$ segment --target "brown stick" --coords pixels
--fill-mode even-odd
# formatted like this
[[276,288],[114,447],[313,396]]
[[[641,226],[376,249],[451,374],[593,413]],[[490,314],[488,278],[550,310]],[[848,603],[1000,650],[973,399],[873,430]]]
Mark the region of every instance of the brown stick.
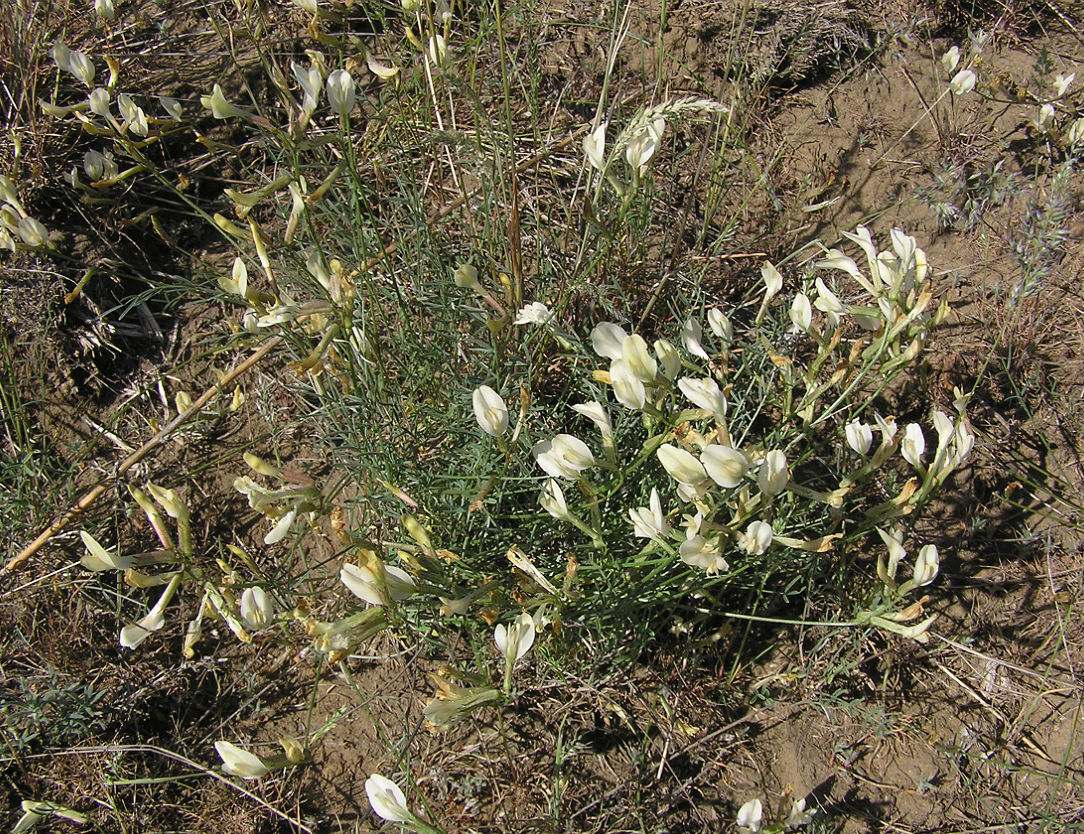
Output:
[[[114,477],[122,476],[173,433],[177,428],[202,409],[210,400],[261,360],[282,341],[282,336],[272,336],[254,353],[214,385],[210,387],[188,408],[171,421],[138,449],[120,462]],[[4,573],[15,571],[40,549],[50,539],[61,531],[90,507],[109,488],[105,482],[100,482],[83,496],[75,505],[61,515],[30,544],[8,562],[3,569]]]

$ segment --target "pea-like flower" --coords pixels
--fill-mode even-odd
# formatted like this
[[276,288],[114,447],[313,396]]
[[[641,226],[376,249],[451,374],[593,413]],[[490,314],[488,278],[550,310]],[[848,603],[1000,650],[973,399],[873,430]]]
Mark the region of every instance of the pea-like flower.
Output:
[[790,308],[790,318],[795,329],[804,332],[808,332],[811,325],[812,317],[812,308],[809,298],[802,292],[798,292],[795,297]]
[[660,497],[656,488],[652,488],[648,507],[642,507],[629,510],[629,516],[633,526],[635,536],[659,541],[665,540],[672,532],[662,507]]
[[373,773],[366,781],[365,786],[366,793],[373,811],[381,818],[389,822],[400,823],[413,823],[416,819],[407,807],[405,794],[397,784],[381,775]]
[[550,515],[559,520],[568,521],[571,517],[564,495],[559,483],[556,479],[550,478],[546,483],[539,498],[539,503]]
[[409,597],[415,590],[416,584],[413,578],[400,568],[382,564],[360,567],[351,563],[345,563],[340,572],[340,579],[355,596],[374,606],[384,606],[389,599],[400,600]]
[[713,574],[729,570],[729,564],[721,554],[721,541],[719,537],[708,538],[697,533],[688,536],[679,548],[679,557],[686,563],[692,566],[702,568],[707,574]]
[[965,69],[958,72],[950,82],[949,87],[952,92],[957,96],[961,96],[967,94],[975,88],[977,80],[976,74],[971,70]]
[[577,479],[582,471],[596,464],[593,454],[584,442],[571,435],[559,434],[551,440],[541,441],[532,448],[532,452],[541,468],[552,477],[557,478]]
[[509,423],[509,416],[506,403],[492,388],[486,385],[481,385],[473,391],[473,411],[479,426],[484,432],[494,437],[499,437],[507,431]]
[[678,380],[678,387],[686,397],[697,406],[712,413],[716,420],[721,420],[725,417],[727,410],[727,401],[716,381],[711,378],[704,378],[698,379],[686,377]]
[[915,587],[921,587],[929,584],[934,581],[939,571],[939,554],[936,546],[931,544],[923,547],[919,550],[913,572],[913,580]]
[[520,614],[514,622],[506,627],[504,624],[497,625],[494,631],[494,641],[497,647],[505,657],[507,664],[513,665],[523,658],[533,645],[535,638],[535,627],[533,619],[529,613],[525,612]]
[[736,822],[740,834],[755,834],[760,831],[763,815],[763,807],[760,799],[753,799],[743,804],[739,810],[737,815]]
[[632,371],[627,362],[622,359],[612,361],[609,373],[614,395],[621,404],[632,410],[642,410],[646,403],[646,388],[642,379]]
[[718,308],[712,308],[708,310],[707,316],[709,327],[716,336],[725,343],[728,344],[733,341],[733,329],[732,324],[727,316]]
[[720,486],[730,489],[738,487],[742,482],[750,467],[750,463],[747,457],[738,449],[722,445],[714,444],[708,446],[701,454],[701,462],[708,475]]
[[223,763],[222,769],[226,773],[246,779],[257,779],[270,772],[270,767],[257,755],[224,740],[214,742],[214,746]]
[[774,449],[766,454],[758,472],[758,483],[762,492],[770,499],[778,495],[786,488],[790,477],[784,452]]
[[337,69],[329,73],[326,84],[326,92],[331,110],[340,116],[345,116],[350,113],[354,106],[356,99],[355,82],[349,72],[344,69]]
[[600,356],[614,361],[623,359],[623,345],[628,336],[625,330],[618,325],[610,322],[601,322],[593,328],[590,337],[593,349]]
[[603,121],[583,139],[583,146],[588,162],[592,167],[601,172],[605,166],[605,136],[607,124]]
[[770,524],[761,520],[755,520],[749,524],[745,532],[738,535],[738,543],[741,548],[751,555],[762,555],[770,546],[773,539],[773,530]]
[[252,586],[245,589],[240,599],[240,612],[241,618],[247,628],[252,631],[259,631],[271,625],[274,619],[274,607],[271,599],[261,586]]
[[906,426],[900,445],[900,451],[905,460],[917,470],[921,470],[922,466],[921,458],[925,450],[925,439],[921,427],[916,423],[911,423]]
[[845,429],[846,441],[852,450],[862,456],[866,455],[871,447],[873,438],[872,427],[866,423],[855,419],[846,425]]

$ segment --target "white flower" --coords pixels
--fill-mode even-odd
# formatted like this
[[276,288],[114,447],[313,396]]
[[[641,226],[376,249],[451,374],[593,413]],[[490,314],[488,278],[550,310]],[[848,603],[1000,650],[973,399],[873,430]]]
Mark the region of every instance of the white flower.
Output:
[[240,607],[240,615],[246,627],[253,631],[258,631],[268,627],[274,620],[274,609],[272,601],[260,586],[252,586],[245,589],[241,596]]
[[610,379],[615,396],[622,405],[632,410],[642,410],[646,403],[646,389],[644,383],[630,368],[626,361],[619,359],[612,361],[610,369]]
[[533,645],[535,638],[535,627],[533,619],[529,613],[523,612],[509,627],[502,624],[496,626],[494,633],[494,641],[497,647],[506,658],[506,662],[513,665],[521,659]]
[[215,742],[214,746],[223,763],[223,772],[246,779],[256,779],[268,773],[270,769],[260,757],[227,741],[221,740]]
[[136,135],[145,137],[149,134],[148,126],[145,114],[143,110],[135,104],[131,97],[125,94],[120,94],[117,99],[118,109],[124,119],[128,123],[128,128]]
[[840,321],[840,317],[845,313],[846,309],[839,299],[824,283],[819,276],[815,282],[817,293],[817,298],[814,305],[817,309],[825,313],[828,319],[830,327],[837,327]]
[[107,90],[99,87],[93,90],[88,97],[88,103],[90,111],[99,117],[108,119],[111,115],[109,110],[110,96]]
[[210,96],[201,96],[201,106],[211,111],[214,118],[222,120],[234,117],[245,118],[252,115],[247,111],[235,106],[227,100],[220,85],[216,83]]
[[811,326],[812,316],[812,310],[810,300],[802,291],[796,294],[790,310],[790,318],[796,330],[807,332]]
[[301,105],[302,112],[309,115],[313,113],[318,105],[323,78],[319,68],[311,65],[307,70],[296,62],[291,62],[291,69],[303,93],[303,99]]
[[604,170],[605,160],[605,136],[607,125],[604,121],[585,137],[583,141],[583,147],[589,163],[594,168],[599,171]]
[[1084,144],[1084,116],[1074,121],[1066,134],[1067,142],[1070,148],[1073,148],[1079,144]]
[[98,17],[104,21],[109,22],[114,20],[115,16],[115,10],[113,0],[94,0],[94,10]]
[[39,248],[45,245],[48,241],[48,230],[41,222],[31,216],[27,216],[20,219],[18,223],[18,232],[21,238],[26,245],[33,248]]
[[581,471],[595,465],[595,460],[590,450],[584,442],[571,435],[559,434],[551,440],[541,441],[531,449],[540,467],[552,477],[558,478],[577,479]]
[[517,317],[513,323],[517,325],[525,325],[529,324],[540,325],[546,325],[554,315],[547,305],[541,302],[532,302],[523,306],[519,312]]
[[808,825],[817,811],[813,809],[806,811],[806,798],[792,800],[792,804],[791,809],[784,823],[784,828],[788,830]]
[[637,334],[632,334],[622,342],[622,357],[629,371],[641,381],[646,384],[651,383],[657,378],[657,362],[650,354],[645,340]]
[[95,67],[88,55],[80,51],[71,51],[69,54],[69,71],[88,88],[92,88],[95,75]]
[[626,147],[626,160],[632,168],[640,172],[644,170],[660,146],[662,136],[665,130],[665,122],[664,118],[658,118],[638,131],[635,135],[630,138]]
[[709,446],[701,453],[701,462],[707,473],[715,483],[725,488],[735,488],[741,484],[750,467],[749,459],[739,450],[728,446],[714,444]]
[[574,404],[571,407],[578,413],[590,419],[600,431],[604,443],[612,441],[613,433],[611,422],[602,404],[596,401],[591,401],[586,403]]
[[365,787],[366,793],[373,811],[381,818],[389,822],[404,823],[410,823],[415,819],[406,806],[406,798],[404,792],[394,782],[379,774],[374,773],[366,779]]
[[379,78],[383,80],[389,80],[395,77],[399,72],[399,68],[393,65],[389,66],[378,61],[371,55],[367,55],[366,62],[368,69]]
[[559,520],[569,520],[570,516],[562,489],[556,479],[551,478],[546,481],[539,499],[540,504],[550,515]]
[[485,384],[476,388],[473,393],[473,410],[479,426],[486,433],[494,437],[499,437],[507,431],[509,423],[509,415],[505,401],[490,387]]
[[158,98],[162,107],[172,120],[180,122],[183,118],[183,107],[179,101],[169,96],[159,96]]
[[478,272],[477,268],[470,264],[460,264],[453,272],[453,281],[456,286],[476,291],[481,291],[481,286],[478,280]]
[[961,96],[967,94],[975,88],[977,79],[976,74],[968,68],[957,73],[950,82],[949,87],[952,92],[957,96]]
[[664,444],[658,448],[656,454],[668,474],[681,484],[696,487],[708,480],[708,476],[704,467],[692,453],[670,444]]
[[845,428],[846,440],[851,449],[860,455],[866,455],[872,444],[872,427],[868,424],[855,419],[848,423]]
[[51,53],[55,64],[60,71],[65,72],[70,72],[70,57],[71,53],[68,47],[63,42],[58,40],[52,45]]
[[1050,102],[1042,105],[1036,118],[1033,123],[1040,132],[1047,133],[1053,125],[1055,113],[1054,107]]
[[1075,79],[1075,73],[1068,74],[1070,75],[1059,74],[1055,76],[1054,83],[1057,98],[1063,97],[1066,93],[1068,89]]
[[889,581],[894,581],[898,565],[906,555],[903,545],[903,530],[899,528],[889,533],[880,528],[876,528],[888,551],[888,559],[886,571],[886,576]]
[[133,557],[126,557],[119,554],[115,555],[110,551],[106,550],[95,538],[85,531],[80,531],[80,535],[87,552],[80,560],[81,564],[89,570],[97,572],[108,570],[126,570],[132,567],[134,563]]
[[709,326],[713,333],[724,342],[728,344],[733,341],[733,327],[728,317],[718,308],[712,308],[708,310],[707,315]]
[[763,303],[767,304],[782,288],[783,280],[782,276],[774,265],[768,261],[764,261],[761,267],[761,275],[765,285],[765,294]]
[[720,549],[720,538],[709,539],[699,534],[688,535],[679,548],[679,555],[682,560],[692,566],[701,568],[709,574],[713,574],[729,569],[729,564],[722,555]]
[[925,449],[925,439],[921,427],[916,423],[911,423],[906,426],[900,445],[901,456],[916,469],[921,469],[921,459]]
[[663,540],[670,535],[671,529],[662,508],[661,501],[657,489],[652,488],[648,506],[629,510],[629,516],[634,528],[634,533],[637,537],[655,540]]
[[758,483],[762,492],[770,499],[775,497],[785,489],[789,480],[789,473],[784,452],[774,449],[766,454],[758,472]]
[[447,59],[447,49],[445,39],[441,34],[436,34],[431,37],[428,47],[428,55],[432,62],[439,67],[443,67]]
[[692,355],[705,360],[709,360],[709,356],[704,349],[701,343],[702,337],[702,328],[698,320],[694,316],[687,321],[682,330],[681,337],[683,345],[688,352]]
[[678,387],[686,397],[697,406],[710,412],[717,420],[721,420],[725,417],[727,410],[727,401],[715,379],[709,378],[696,379],[685,377],[677,381]]
[[923,547],[919,550],[913,572],[913,580],[917,588],[930,584],[937,576],[939,569],[939,556],[937,547],[931,544]]
[[295,6],[313,15],[317,15],[317,0],[293,0]]
[[285,538],[296,518],[297,512],[296,506],[283,514],[268,533],[264,537],[264,543],[268,545],[276,544]]
[[954,45],[948,50],[944,54],[941,59],[942,65],[946,73],[950,73],[954,71],[958,65],[960,60],[960,52],[959,47]]
[[602,322],[594,327],[590,336],[593,348],[598,355],[613,361],[622,359],[623,355],[622,350],[624,341],[628,338],[628,334],[618,325],[608,322]]
[[380,582],[375,571],[368,567],[360,567],[351,563],[345,563],[340,572],[340,579],[355,596],[372,605],[379,606],[386,604],[388,597],[396,601],[409,597],[416,587],[414,579],[402,569],[387,565],[383,565],[384,583]]
[[157,602],[147,615],[137,622],[123,626],[120,635],[120,644],[126,648],[134,649],[139,645],[153,632],[160,630],[164,624],[164,610],[171,600],[180,584],[181,578],[179,573],[173,576]]
[[773,530],[770,524],[761,520],[756,520],[749,524],[744,534],[738,534],[738,545],[750,555],[762,555],[772,543],[773,535]]
[[663,376],[669,380],[673,380],[681,366],[681,359],[679,354],[675,347],[667,340],[663,339],[659,339],[654,342],[653,346],[661,367]]
[[337,69],[329,73],[326,83],[326,92],[331,110],[341,116],[347,115],[353,108],[356,100],[355,83],[349,72],[343,69]]
[[755,834],[760,831],[763,814],[762,802],[758,799],[753,799],[743,804],[739,810],[737,816],[736,821],[740,834]]

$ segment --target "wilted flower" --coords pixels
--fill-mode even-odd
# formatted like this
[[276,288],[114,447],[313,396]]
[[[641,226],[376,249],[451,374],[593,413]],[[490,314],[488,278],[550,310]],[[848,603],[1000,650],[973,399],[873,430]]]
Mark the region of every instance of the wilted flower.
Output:
[[848,423],[845,428],[846,440],[851,449],[860,455],[866,455],[872,444],[872,427],[868,424],[856,419]]
[[577,479],[581,471],[595,465],[595,460],[590,450],[584,442],[571,435],[559,434],[551,440],[541,441],[532,448],[532,452],[541,468],[552,477]]
[[505,657],[508,664],[513,665],[521,659],[531,648],[535,639],[535,627],[533,619],[529,613],[525,612],[520,614],[514,622],[507,627],[503,624],[497,625],[494,631],[494,641],[497,647]]
[[727,410],[727,401],[716,381],[711,378],[705,378],[697,379],[685,377],[677,381],[678,387],[686,397],[697,406],[710,412],[717,420],[721,420],[725,417]]
[[132,558],[113,553],[103,547],[95,538],[85,531],[80,531],[80,535],[87,552],[80,561],[83,566],[92,571],[98,572],[108,570],[126,570],[132,567],[134,563]]
[[366,793],[373,811],[381,818],[389,822],[404,823],[411,823],[416,819],[407,807],[405,794],[398,785],[380,774],[373,774],[366,779],[365,787]]
[[961,96],[966,94],[975,88],[977,80],[976,74],[972,70],[966,69],[957,73],[950,82],[949,89],[957,96]]
[[332,111],[341,116],[347,115],[354,107],[356,98],[355,83],[349,72],[343,69],[337,69],[329,73],[326,84],[327,97]]
[[258,756],[227,741],[221,740],[215,742],[214,746],[223,763],[223,772],[246,779],[256,779],[271,771],[266,763]]
[[584,137],[583,146],[589,164],[598,171],[603,171],[605,164],[605,136],[607,125],[604,121],[598,125],[594,130]]
[[758,483],[762,492],[770,499],[775,497],[785,489],[789,480],[789,473],[784,452],[777,450],[767,452],[758,471]]
[[739,810],[737,816],[736,821],[740,834],[755,834],[760,831],[763,815],[762,802],[758,799],[753,799],[743,804]]
[[715,483],[725,488],[735,488],[741,484],[750,467],[749,459],[739,450],[728,446],[714,444],[708,446],[701,454],[701,462],[707,473]]
[[258,586],[252,586],[245,589],[240,599],[240,613],[242,620],[247,628],[253,631],[262,630],[272,624],[274,617],[274,608],[271,600],[262,587]]
[[473,410],[479,426],[486,433],[494,437],[498,437],[506,433],[509,423],[509,415],[505,401],[490,387],[485,384],[476,388],[473,393]]
[[916,423],[911,423],[906,426],[900,445],[900,452],[904,459],[916,469],[922,468],[921,458],[925,450],[925,439],[921,427]]
[[762,555],[772,543],[773,535],[773,530],[770,524],[761,520],[755,520],[749,524],[745,532],[738,535],[738,543],[741,548],[751,555]]
[[653,487],[650,495],[649,506],[629,510],[629,516],[634,528],[634,533],[637,537],[655,540],[662,540],[670,536],[671,530],[662,508],[661,501],[657,489]]

